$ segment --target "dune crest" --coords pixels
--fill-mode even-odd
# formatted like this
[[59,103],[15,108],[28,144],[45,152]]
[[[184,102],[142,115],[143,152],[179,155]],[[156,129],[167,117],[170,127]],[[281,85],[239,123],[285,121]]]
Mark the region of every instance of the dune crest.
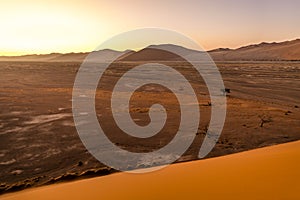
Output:
[[300,173],[299,169],[300,165],[300,141],[253,150],[246,152],[215,158],[172,165],[158,171],[144,174],[139,174],[119,173],[96,178],[81,180],[74,182],[59,184],[32,189],[2,196],[2,200],[27,199],[70,199],[74,200],[79,199],[179,199],[299,199],[300,195],[299,191],[300,187],[299,183]]

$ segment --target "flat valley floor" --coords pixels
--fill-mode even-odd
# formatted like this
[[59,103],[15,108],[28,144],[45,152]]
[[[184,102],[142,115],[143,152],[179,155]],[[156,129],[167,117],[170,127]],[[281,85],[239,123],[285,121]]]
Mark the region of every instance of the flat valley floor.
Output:
[[[76,178],[103,175],[114,172],[114,170],[100,163],[84,147],[75,129],[72,113],[72,93],[74,80],[81,63],[37,62],[0,62],[0,193],[22,189]],[[230,88],[231,93],[227,95],[227,116],[222,134],[213,150],[207,157],[214,157],[287,142],[300,140],[300,62],[221,62],[217,64],[222,75],[226,88]],[[108,73],[104,87],[98,87],[96,95],[96,108],[98,119],[105,128],[110,130],[108,136],[114,143],[124,149],[134,152],[149,152],[160,148],[167,144],[175,136],[180,112],[177,102],[169,91],[164,88],[155,88],[148,86],[136,92],[130,106],[130,112],[133,119],[138,125],[146,125],[149,121],[148,111],[149,105],[157,102],[166,106],[169,113],[168,118],[170,122],[167,128],[156,137],[143,140],[120,134],[113,121],[109,120],[109,102],[110,92],[105,87],[118,78],[118,73],[130,66],[130,63],[119,63],[114,70]],[[191,74],[191,83],[196,90],[201,112],[201,120],[192,145],[178,161],[179,162],[192,160],[196,159],[210,119],[211,106],[208,92],[204,84]],[[184,63],[176,63],[178,67],[183,66],[182,70],[189,74],[189,70],[184,68]],[[152,162],[151,157],[144,164]],[[139,166],[127,166],[134,168]]]

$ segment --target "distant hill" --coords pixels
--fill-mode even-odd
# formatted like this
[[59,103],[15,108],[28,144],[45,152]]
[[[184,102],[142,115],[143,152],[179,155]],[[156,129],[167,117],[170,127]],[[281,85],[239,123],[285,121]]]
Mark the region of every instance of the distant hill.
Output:
[[[181,59],[178,56],[158,49],[161,48],[175,50],[189,58],[196,54],[199,54],[199,51],[194,50],[171,44],[162,44],[160,45],[151,45],[141,50],[136,52],[132,50],[118,51],[107,49],[96,51],[89,53],[66,53],[68,54],[55,53],[39,55],[11,56],[0,56],[0,61],[30,61],[53,62],[82,62],[89,54],[93,61],[106,61],[119,56],[122,54],[124,55],[118,59],[122,61],[136,61],[163,60],[176,61]],[[215,49],[208,52],[215,61],[300,61],[300,38],[295,40],[276,43],[277,42],[270,43],[262,42],[264,43],[249,45],[235,49],[223,48]]]
[[246,46],[236,49],[226,49],[222,48],[213,50],[208,52],[215,61],[278,61],[282,60],[285,61],[292,60],[296,60],[300,61],[300,39],[295,39],[297,40],[287,41],[278,43],[272,42],[274,43],[267,43],[263,42],[263,43]]
[[[237,49],[221,48],[212,50],[208,52],[212,58],[216,61],[291,61],[300,60],[300,39],[278,43],[263,43],[246,46]],[[173,54],[168,53],[157,49],[158,48],[163,48],[167,50],[176,50],[176,52],[179,52],[189,59],[192,58],[195,54],[199,55],[199,51],[188,49],[183,47],[170,44],[164,44],[160,45],[151,45],[137,52],[135,52],[122,59],[125,61],[135,61],[162,60],[166,60],[175,61],[179,59],[179,57]]]
[[67,61],[71,60],[75,62],[83,60],[88,54],[89,53],[69,53],[65,54],[57,53],[53,53],[49,54],[35,54],[31,55],[15,56],[0,56],[0,61],[39,61],[43,62],[52,61]]
[[125,57],[128,53],[132,52],[131,50],[127,50],[123,52],[107,49],[103,49],[105,50],[94,51],[90,53],[86,52],[87,53],[65,53],[67,54],[55,53],[38,55],[34,55],[14,56],[0,56],[0,61],[30,61],[51,62],[82,62],[89,54],[89,59],[96,62],[99,61],[107,61],[111,59],[109,58],[113,58],[117,57],[123,53]]
[[176,54],[170,53],[173,52],[177,52],[184,56],[188,58],[188,59],[194,55],[199,55],[199,51],[190,49],[184,47],[171,44],[162,44],[160,45],[151,45],[139,51],[129,54],[121,59],[119,60],[124,61],[163,61],[161,60],[168,61],[182,61],[183,59]]

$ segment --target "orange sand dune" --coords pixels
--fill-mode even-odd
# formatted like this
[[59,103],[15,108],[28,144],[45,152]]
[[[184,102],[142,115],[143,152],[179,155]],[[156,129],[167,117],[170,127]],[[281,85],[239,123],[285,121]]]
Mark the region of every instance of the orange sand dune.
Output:
[[65,199],[79,200],[86,199],[118,199],[122,200],[129,199],[233,199],[300,199],[300,141],[258,149],[232,155],[209,159],[172,165],[158,171],[144,174],[139,174],[119,173],[107,176],[48,186],[30,189],[12,194],[6,194],[0,198],[4,200]]

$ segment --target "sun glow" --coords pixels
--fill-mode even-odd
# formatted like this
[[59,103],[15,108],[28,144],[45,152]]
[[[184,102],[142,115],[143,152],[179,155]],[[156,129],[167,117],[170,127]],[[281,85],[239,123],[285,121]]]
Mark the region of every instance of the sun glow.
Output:
[[136,0],[118,1],[92,0],[12,0],[8,1],[2,0],[0,8],[0,55],[41,54],[55,52],[79,52],[92,51],[104,41],[117,34],[139,28],[154,27],[173,30],[185,35],[197,41],[206,50],[223,47],[235,48],[244,45],[262,42],[281,41],[294,39],[300,37],[300,26],[297,26],[300,17],[298,10],[300,2],[291,0],[283,1],[262,1],[258,4],[254,1],[227,0],[225,4],[222,0],[216,1],[203,0],[186,2],[173,0],[157,1],[140,1]]
[[21,6],[11,4],[6,7],[7,8],[4,12],[0,12],[0,19],[2,28],[1,32],[0,43],[1,44],[0,55],[40,54],[55,52],[68,52],[89,51],[94,48],[93,42],[99,40],[99,38],[107,38],[109,35],[104,32],[108,29],[106,26],[100,19],[93,21],[73,11],[73,12],[57,7],[40,5]]

